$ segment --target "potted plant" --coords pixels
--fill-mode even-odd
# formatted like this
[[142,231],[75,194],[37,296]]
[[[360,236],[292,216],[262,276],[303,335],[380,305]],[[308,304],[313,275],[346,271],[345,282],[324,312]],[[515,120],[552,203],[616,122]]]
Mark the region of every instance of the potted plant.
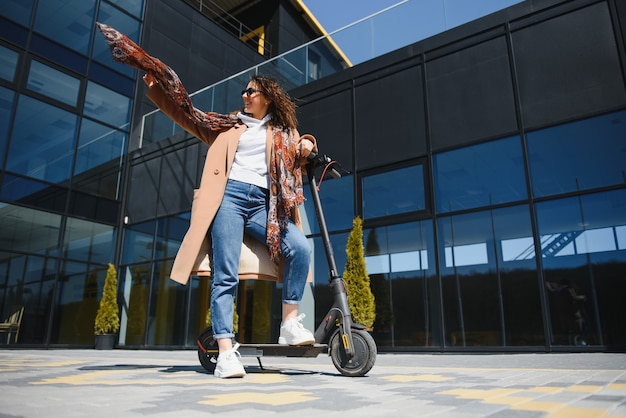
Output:
[[362,223],[361,218],[357,216],[353,221],[353,227],[348,238],[346,249],[347,257],[344,274],[344,279],[347,285],[348,301],[352,317],[354,322],[364,325],[366,329],[371,331],[376,317],[376,302],[370,286],[370,279],[367,272],[364,254]]
[[112,349],[114,345],[120,325],[119,313],[119,309],[117,301],[117,276],[115,268],[113,264],[109,263],[102,296],[95,320],[94,330],[95,338],[95,349]]

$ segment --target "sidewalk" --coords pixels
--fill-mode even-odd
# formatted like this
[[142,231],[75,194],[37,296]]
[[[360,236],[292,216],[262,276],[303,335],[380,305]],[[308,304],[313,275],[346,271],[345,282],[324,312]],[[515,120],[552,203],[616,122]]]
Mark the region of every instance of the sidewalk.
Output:
[[626,417],[626,354],[589,353],[585,354],[379,354],[375,366],[365,377],[352,378],[341,376],[326,353],[314,358],[262,357],[263,370],[254,357],[243,357],[248,374],[244,379],[216,379],[201,367],[195,351],[69,350],[4,350],[0,352],[0,417],[186,417],[202,417],[220,413],[226,417],[392,417],[565,417]]

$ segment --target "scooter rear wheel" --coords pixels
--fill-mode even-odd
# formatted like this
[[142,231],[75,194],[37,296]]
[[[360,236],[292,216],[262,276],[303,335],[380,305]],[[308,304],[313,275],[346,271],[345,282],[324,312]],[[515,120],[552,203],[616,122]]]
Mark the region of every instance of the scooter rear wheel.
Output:
[[198,358],[200,363],[204,369],[211,373],[214,373],[219,352],[216,341],[213,337],[212,328],[208,327],[197,337],[198,353]]
[[351,329],[355,352],[354,356],[350,359],[346,354],[339,330],[336,331],[331,337],[329,347],[329,351],[334,365],[341,374],[351,377],[358,377],[363,376],[369,372],[374,365],[377,353],[377,348],[374,339],[367,331],[358,329]]

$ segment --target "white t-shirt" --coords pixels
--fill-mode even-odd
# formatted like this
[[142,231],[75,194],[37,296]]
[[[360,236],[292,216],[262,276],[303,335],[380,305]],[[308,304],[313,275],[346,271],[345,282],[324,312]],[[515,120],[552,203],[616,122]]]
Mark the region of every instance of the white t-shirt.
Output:
[[243,182],[256,185],[265,189],[269,189],[269,179],[266,156],[266,138],[267,122],[271,119],[271,115],[266,115],[261,121],[250,116],[240,112],[237,116],[247,127],[246,131],[241,135],[236,152],[229,178]]

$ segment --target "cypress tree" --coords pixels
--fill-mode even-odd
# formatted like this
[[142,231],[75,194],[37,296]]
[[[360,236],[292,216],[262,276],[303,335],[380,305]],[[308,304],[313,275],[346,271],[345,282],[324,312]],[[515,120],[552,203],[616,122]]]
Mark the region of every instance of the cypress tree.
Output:
[[117,303],[117,276],[115,268],[113,264],[109,263],[104,285],[102,299],[101,299],[95,321],[94,331],[96,335],[105,334],[114,334],[118,332],[120,324],[119,313],[119,307]]
[[344,279],[346,283],[348,291],[348,299],[349,305],[354,322],[361,324],[368,328],[373,326],[376,316],[376,303],[370,287],[370,280],[366,268],[364,253],[362,223],[361,217],[356,216],[353,221],[353,227],[349,236],[346,248],[347,257],[344,274]]

